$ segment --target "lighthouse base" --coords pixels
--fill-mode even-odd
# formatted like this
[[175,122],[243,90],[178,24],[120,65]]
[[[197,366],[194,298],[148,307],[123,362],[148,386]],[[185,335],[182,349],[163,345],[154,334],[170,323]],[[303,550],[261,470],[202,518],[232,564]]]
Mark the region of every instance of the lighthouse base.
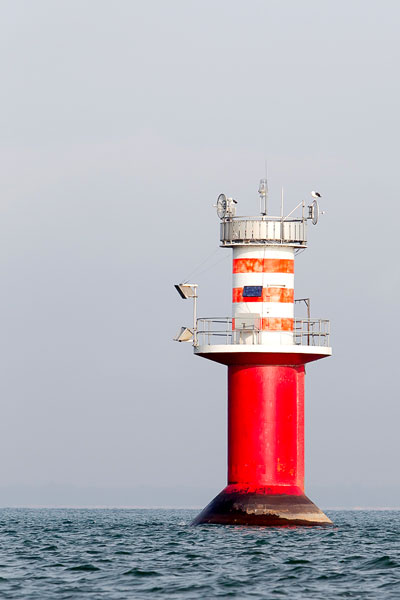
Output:
[[270,488],[264,487],[253,489],[235,485],[229,485],[217,495],[193,521],[191,525],[210,524],[231,524],[251,526],[324,526],[333,524],[331,520],[306,496],[298,489],[293,493],[278,493]]

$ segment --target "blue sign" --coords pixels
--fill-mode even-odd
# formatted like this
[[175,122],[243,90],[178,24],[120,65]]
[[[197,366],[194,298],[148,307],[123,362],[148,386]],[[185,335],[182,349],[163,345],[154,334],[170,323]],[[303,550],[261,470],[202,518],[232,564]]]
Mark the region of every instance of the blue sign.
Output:
[[248,297],[262,297],[262,292],[263,286],[244,286],[243,291],[243,298]]

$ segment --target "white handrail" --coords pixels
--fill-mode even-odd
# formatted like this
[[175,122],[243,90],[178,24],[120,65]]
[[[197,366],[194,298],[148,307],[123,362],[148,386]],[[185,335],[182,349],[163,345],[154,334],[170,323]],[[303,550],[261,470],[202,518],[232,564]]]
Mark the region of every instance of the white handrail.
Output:
[[[257,326],[245,328],[232,329],[232,317],[209,317],[209,318],[197,318],[197,345],[228,344],[238,344],[243,343],[243,336],[246,335],[246,344],[258,344],[262,343],[262,334],[268,334],[269,330],[260,330]],[[330,347],[330,321],[326,319],[307,319],[294,319],[293,326],[293,342],[295,345],[318,346]],[[275,330],[269,333],[277,333]]]

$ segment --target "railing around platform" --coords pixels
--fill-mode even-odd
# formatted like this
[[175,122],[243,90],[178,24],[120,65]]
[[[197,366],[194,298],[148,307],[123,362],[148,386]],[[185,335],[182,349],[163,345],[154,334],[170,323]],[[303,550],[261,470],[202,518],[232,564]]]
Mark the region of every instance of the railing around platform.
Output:
[[[256,324],[232,330],[232,319],[228,317],[197,318],[196,345],[200,345],[249,344],[254,344],[259,345],[265,343],[265,334],[278,334],[282,332],[266,330],[260,330]],[[293,336],[293,345],[317,346],[329,347],[330,343],[330,321],[325,319],[294,319]],[[284,332],[286,339],[288,334],[292,332]]]

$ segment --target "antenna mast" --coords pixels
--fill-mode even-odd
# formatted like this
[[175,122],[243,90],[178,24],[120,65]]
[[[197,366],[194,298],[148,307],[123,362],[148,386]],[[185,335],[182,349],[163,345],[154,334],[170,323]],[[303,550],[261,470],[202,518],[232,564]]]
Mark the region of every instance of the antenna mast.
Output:
[[258,191],[260,198],[260,214],[264,216],[268,215],[267,206],[268,194],[267,171],[267,161],[265,161],[265,178],[261,179],[260,182]]

